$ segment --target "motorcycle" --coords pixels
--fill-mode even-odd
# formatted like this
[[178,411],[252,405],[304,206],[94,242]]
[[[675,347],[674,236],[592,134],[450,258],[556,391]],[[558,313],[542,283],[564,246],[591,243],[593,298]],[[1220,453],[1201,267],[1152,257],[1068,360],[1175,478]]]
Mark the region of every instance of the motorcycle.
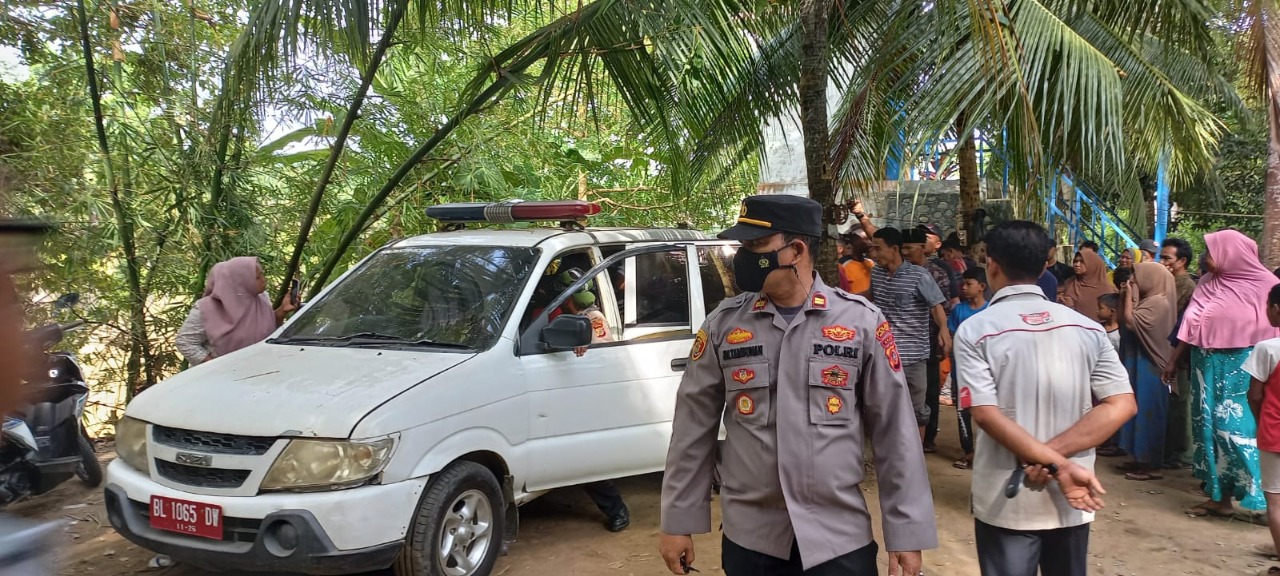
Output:
[[[0,507],[28,497],[46,493],[74,476],[93,488],[103,481],[103,472],[92,443],[81,421],[89,390],[73,353],[49,350],[62,340],[65,333],[83,326],[84,320],[66,324],[51,324],[28,330],[26,334],[29,350],[42,356],[35,362],[36,368],[23,384],[24,403],[15,413],[5,416],[0,434]],[[62,296],[54,306],[69,309],[79,300],[75,293]]]

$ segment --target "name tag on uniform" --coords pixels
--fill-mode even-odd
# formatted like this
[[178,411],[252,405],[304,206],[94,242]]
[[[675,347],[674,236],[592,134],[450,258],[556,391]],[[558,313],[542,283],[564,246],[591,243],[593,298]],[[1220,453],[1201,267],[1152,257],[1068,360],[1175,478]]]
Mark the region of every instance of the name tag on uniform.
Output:
[[750,357],[763,356],[763,345],[755,345],[753,346],[748,346],[724,349],[722,355],[723,360],[730,360]]

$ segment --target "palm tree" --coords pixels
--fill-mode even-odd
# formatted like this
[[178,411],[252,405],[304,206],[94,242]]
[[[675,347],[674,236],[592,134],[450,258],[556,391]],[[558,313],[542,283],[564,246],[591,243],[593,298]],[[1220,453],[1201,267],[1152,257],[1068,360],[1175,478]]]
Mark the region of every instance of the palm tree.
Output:
[[[594,100],[593,83],[611,81],[635,120],[659,141],[675,186],[686,191],[722,177],[762,146],[764,121],[799,105],[805,120],[807,173],[820,201],[830,204],[824,175],[866,184],[880,181],[886,156],[907,136],[907,158],[920,150],[914,145],[951,131],[999,134],[1008,153],[1011,184],[1025,214],[1033,212],[1037,194],[1061,169],[1110,186],[1133,206],[1142,202],[1137,173],[1153,173],[1161,155],[1168,154],[1173,178],[1187,179],[1209,165],[1220,124],[1198,99],[1214,90],[1230,90],[1208,63],[1213,44],[1202,22],[1213,12],[1209,0],[1189,0],[1174,4],[1156,0],[1081,2],[1070,0],[1033,0],[942,2],[817,1],[766,3],[726,0],[598,0],[558,13],[548,8],[549,24],[496,54],[459,97],[459,114],[445,126],[446,131],[513,90],[531,88]],[[278,62],[272,51],[282,38],[358,33],[346,44],[367,46],[367,21],[338,26],[342,18],[289,20],[314,8],[351,5],[350,14],[373,14],[390,4],[373,0],[314,1],[293,12],[264,19],[238,53],[239,78],[251,78],[261,64]],[[482,23],[485,15],[514,9],[512,1],[429,2],[414,0],[410,12]],[[831,124],[824,122],[815,97],[827,69],[845,94]],[[828,153],[822,153],[822,125],[834,125]],[[409,173],[403,166],[386,185],[391,190]],[[826,40],[810,32],[826,28]],[[360,234],[362,221],[349,233]]]
[[1264,199],[1264,223],[1259,246],[1264,263],[1270,268],[1280,267],[1280,20],[1280,8],[1274,0],[1231,0],[1225,7],[1228,17],[1239,22],[1245,30],[1239,43],[1246,55],[1241,60],[1247,68],[1249,83],[1255,94],[1265,102],[1269,130]]

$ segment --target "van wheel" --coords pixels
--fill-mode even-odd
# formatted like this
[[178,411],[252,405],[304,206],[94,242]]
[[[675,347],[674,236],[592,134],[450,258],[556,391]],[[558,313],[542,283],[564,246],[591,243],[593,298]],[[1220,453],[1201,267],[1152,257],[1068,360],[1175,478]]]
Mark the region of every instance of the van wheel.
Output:
[[416,513],[403,550],[394,567],[396,576],[486,576],[490,573],[502,547],[505,505],[499,483],[488,469],[474,462],[460,461],[449,466],[431,481]]

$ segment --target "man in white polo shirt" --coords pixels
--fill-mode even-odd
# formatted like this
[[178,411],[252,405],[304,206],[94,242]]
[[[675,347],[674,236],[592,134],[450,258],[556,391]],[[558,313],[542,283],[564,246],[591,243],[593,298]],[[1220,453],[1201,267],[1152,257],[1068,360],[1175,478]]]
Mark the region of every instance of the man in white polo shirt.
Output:
[[[1093,472],[1094,448],[1115,433],[1137,410],[1126,372],[1100,324],[1064,306],[1047,300],[1035,282],[1042,275],[1051,241],[1044,229],[1032,222],[1016,221],[995,226],[986,236],[989,286],[997,291],[988,308],[964,322],[954,337],[960,408],[970,410],[977,431],[971,495],[980,568],[984,576],[1036,576],[1038,568],[1043,576],[1086,576],[1089,527],[1104,492]],[[1027,476],[1026,486],[1010,497],[1005,489],[1019,471]],[[1092,407],[1094,396],[1101,402]]]

